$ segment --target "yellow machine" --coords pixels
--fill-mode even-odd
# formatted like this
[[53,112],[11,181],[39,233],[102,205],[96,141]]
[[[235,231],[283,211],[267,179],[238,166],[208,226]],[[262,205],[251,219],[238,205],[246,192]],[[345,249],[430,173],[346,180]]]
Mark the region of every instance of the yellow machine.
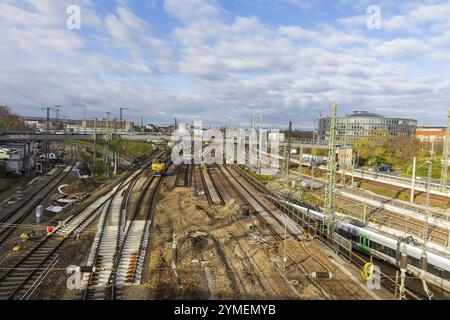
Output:
[[166,169],[166,167],[165,162],[159,159],[156,159],[152,161],[151,168],[151,174],[154,175],[163,175]]

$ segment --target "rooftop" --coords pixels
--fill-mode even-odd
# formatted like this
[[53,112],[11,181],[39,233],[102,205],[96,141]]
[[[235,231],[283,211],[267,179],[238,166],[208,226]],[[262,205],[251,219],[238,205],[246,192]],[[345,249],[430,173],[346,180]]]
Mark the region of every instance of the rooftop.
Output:
[[353,114],[349,114],[346,116],[351,117],[369,117],[386,118],[383,116],[375,113],[371,113],[366,111],[354,111]]

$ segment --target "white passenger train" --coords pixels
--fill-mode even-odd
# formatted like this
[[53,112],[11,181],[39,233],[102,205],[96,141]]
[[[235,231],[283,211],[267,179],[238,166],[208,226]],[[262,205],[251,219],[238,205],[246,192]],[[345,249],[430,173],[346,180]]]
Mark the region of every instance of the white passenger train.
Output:
[[[352,242],[352,248],[353,248],[394,265],[399,265],[401,251],[406,245],[406,252],[408,259],[407,272],[418,277],[422,270],[421,265],[422,247],[411,245],[381,234],[375,230],[367,227],[356,226],[348,222],[339,222],[336,227],[336,232],[340,235]],[[450,259],[439,255],[433,252],[427,251],[427,267],[426,280],[436,286],[446,291],[450,291]],[[316,220],[324,222],[324,213],[306,208],[289,202],[285,203],[301,211]]]

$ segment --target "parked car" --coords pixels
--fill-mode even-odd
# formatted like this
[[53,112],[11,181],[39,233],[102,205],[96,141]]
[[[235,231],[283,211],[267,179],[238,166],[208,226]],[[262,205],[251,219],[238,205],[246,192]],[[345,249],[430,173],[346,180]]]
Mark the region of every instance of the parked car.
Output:
[[392,167],[393,166],[387,165],[383,166],[380,166],[375,168],[375,171],[380,172],[392,172],[394,171]]

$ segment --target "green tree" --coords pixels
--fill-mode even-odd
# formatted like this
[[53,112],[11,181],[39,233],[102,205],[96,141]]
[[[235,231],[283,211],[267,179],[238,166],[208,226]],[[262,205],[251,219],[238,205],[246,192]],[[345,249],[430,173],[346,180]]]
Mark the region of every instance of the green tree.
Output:
[[26,125],[22,118],[18,117],[18,116],[13,114],[9,108],[5,106],[0,106],[0,127],[3,127],[9,131],[29,131],[30,127]]

